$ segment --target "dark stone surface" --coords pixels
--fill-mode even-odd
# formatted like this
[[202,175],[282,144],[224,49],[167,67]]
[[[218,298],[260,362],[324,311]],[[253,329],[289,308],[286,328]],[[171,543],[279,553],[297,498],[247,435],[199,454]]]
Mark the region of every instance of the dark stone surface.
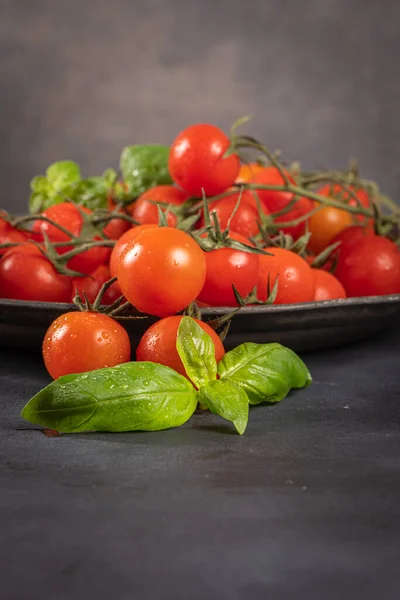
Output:
[[398,161],[400,133],[400,80],[397,76],[400,41],[398,30],[400,3],[396,0],[285,0],[148,0],[141,2],[130,0],[71,0],[65,2],[50,0],[3,0],[0,26],[2,42],[1,63],[0,130],[2,142],[0,151],[1,205],[14,212],[25,210],[30,177],[43,171],[50,162],[67,158],[77,159],[88,176],[117,163],[122,146],[133,143],[156,142],[170,143],[180,129],[193,122],[210,121],[227,129],[237,117],[255,113],[255,121],[244,129],[267,142],[272,149],[281,148],[288,160],[300,159],[306,168],[345,167],[349,156],[358,155],[365,176],[379,180],[386,193],[399,197]]
[[249,599],[370,600],[399,598],[400,473],[399,331],[341,349],[306,355],[314,380],[312,387],[297,392],[277,406],[253,408],[248,429],[243,438],[232,433],[231,427],[212,415],[196,416],[190,424],[178,430],[149,434],[92,434],[49,438],[23,422],[18,414],[27,399],[48,381],[40,359],[3,350],[0,356],[0,504],[1,534],[0,557],[1,597],[7,600],[71,600],[119,598],[229,600]]

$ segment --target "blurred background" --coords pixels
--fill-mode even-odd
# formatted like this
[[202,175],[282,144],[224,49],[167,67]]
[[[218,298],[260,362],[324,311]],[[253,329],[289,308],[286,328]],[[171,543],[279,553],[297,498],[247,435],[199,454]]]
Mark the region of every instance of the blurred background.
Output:
[[2,206],[14,213],[26,210],[30,179],[56,160],[73,159],[80,163],[84,176],[95,175],[110,165],[116,168],[122,146],[137,143],[170,143],[182,128],[196,122],[211,122],[227,130],[238,117],[252,113],[256,118],[242,130],[262,139],[272,149],[282,149],[287,160],[300,160],[305,168],[346,167],[349,156],[359,157],[362,175],[379,181],[382,190],[396,198],[400,197],[400,79],[398,75],[400,2],[392,0],[142,0],[1,0],[1,94],[0,101]]

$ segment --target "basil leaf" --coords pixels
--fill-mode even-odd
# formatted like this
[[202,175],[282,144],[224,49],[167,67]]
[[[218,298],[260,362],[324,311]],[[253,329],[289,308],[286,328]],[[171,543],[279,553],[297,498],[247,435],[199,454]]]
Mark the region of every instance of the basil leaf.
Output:
[[46,171],[46,176],[48,181],[55,191],[63,191],[68,186],[80,180],[81,177],[79,165],[73,161],[60,161],[50,165]]
[[62,161],[51,164],[47,169],[45,176],[41,175],[32,178],[30,186],[32,191],[29,200],[29,209],[31,213],[36,213],[44,210],[54,204],[64,202],[67,197],[71,197],[74,187],[81,179],[79,166],[74,161]]
[[257,404],[265,401],[270,402],[277,402],[285,398],[291,388],[298,388],[305,387],[311,383],[311,375],[302,360],[291,350],[277,343],[265,344],[250,343],[245,343],[226,353],[218,365],[218,373],[222,381],[226,378],[236,383],[245,391],[248,396],[250,404]]
[[178,328],[176,347],[179,355],[185,368],[187,375],[198,388],[207,381],[216,379],[217,369],[217,365],[215,357],[215,347],[211,338],[192,317],[183,317]]
[[168,164],[169,148],[161,145],[135,145],[126,147],[122,151],[120,159],[120,169],[124,180],[128,185],[130,194],[134,197],[138,196],[151,187],[162,184],[172,184],[173,182],[168,170]]
[[108,206],[108,196],[116,178],[116,172],[112,169],[108,169],[100,176],[95,176],[83,179],[76,184],[70,194],[70,197],[73,201],[93,210],[107,208]]
[[197,406],[197,393],[188,380],[168,367],[149,362],[130,362],[115,367],[79,374],[64,376],[54,381],[33,397],[23,409],[22,415],[27,421],[62,432],[103,431],[112,431],[116,432],[137,430],[154,431],[180,426],[188,420]]
[[247,426],[249,409],[249,401],[246,393],[239,385],[229,380],[216,380],[204,384],[199,391],[199,403],[206,406],[212,412],[219,415],[227,420],[232,421],[239,434],[243,434]]

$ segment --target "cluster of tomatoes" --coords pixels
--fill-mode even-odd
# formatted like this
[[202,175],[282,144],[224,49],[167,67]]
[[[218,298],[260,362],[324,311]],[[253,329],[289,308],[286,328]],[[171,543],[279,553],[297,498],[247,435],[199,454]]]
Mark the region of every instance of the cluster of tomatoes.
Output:
[[[139,311],[168,321],[174,343],[156,343],[163,336],[149,332],[150,343],[138,345],[138,359],[160,361],[165,349],[179,367],[179,358],[174,351],[178,317],[171,318],[195,301],[201,306],[237,306],[238,302],[283,304],[361,296],[400,293],[400,252],[394,242],[375,233],[371,196],[361,187],[328,183],[300,194],[295,175],[274,162],[266,166],[259,163],[242,164],[229,138],[219,128],[209,125],[195,125],[183,131],[171,145],[168,168],[175,185],[160,185],[149,189],[134,201],[121,206],[110,196],[108,218],[96,219],[89,209],[70,202],[55,204],[33,219],[30,229],[17,229],[4,218],[0,219],[0,297],[12,299],[71,302],[78,292],[92,303],[105,281],[116,278],[103,295],[102,305],[113,305],[122,296]],[[63,362],[68,361],[68,346],[62,346],[57,328],[66,328],[66,319],[62,316],[45,340],[44,353],[49,372],[54,376],[92,367],[95,354],[89,345],[86,328],[74,326],[74,340],[85,332],[86,362],[62,367]],[[94,327],[93,345],[104,349],[101,360],[95,363],[95,368],[117,364],[130,358],[129,341],[123,328],[113,320],[111,326]],[[110,317],[94,313],[76,314],[68,319],[104,320]],[[189,214],[192,220],[188,231],[182,227]],[[55,339],[60,347],[60,352],[54,352]],[[272,224],[275,235],[266,235]],[[325,251],[325,264],[318,260]]]

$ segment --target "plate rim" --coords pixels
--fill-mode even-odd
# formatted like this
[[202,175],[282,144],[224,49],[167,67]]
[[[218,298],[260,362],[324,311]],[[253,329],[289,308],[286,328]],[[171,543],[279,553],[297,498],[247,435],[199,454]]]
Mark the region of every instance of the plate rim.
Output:
[[[256,314],[266,314],[284,312],[299,312],[305,309],[320,309],[325,310],[333,308],[365,306],[381,304],[388,305],[400,303],[400,294],[393,294],[382,296],[370,296],[346,298],[340,299],[289,304],[255,305],[243,307],[238,311],[236,316]],[[39,308],[42,310],[62,310],[62,312],[67,312],[77,310],[77,307],[71,303],[48,302],[5,299],[0,299],[0,308],[22,308],[35,310]],[[231,312],[236,308],[231,306],[217,306],[213,307],[200,307],[201,315],[207,315]]]

